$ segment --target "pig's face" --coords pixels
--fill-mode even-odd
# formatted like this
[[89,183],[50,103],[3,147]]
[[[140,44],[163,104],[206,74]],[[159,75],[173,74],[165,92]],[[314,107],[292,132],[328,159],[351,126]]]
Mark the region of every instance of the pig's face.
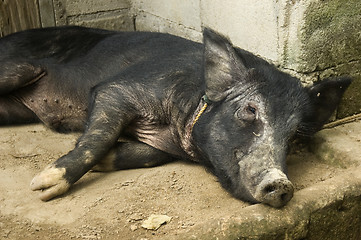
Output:
[[334,106],[328,110],[326,115],[316,119],[312,114],[316,112],[312,95],[320,95],[321,89],[317,93],[309,89],[303,88],[298,80],[277,70],[272,66],[254,58],[250,59],[239,51],[234,49],[225,39],[205,30],[205,62],[206,94],[211,102],[207,110],[202,115],[194,128],[194,138],[204,157],[205,161],[218,177],[222,185],[236,197],[253,203],[260,202],[276,207],[282,207],[292,198],[294,189],[287,177],[286,164],[286,153],[289,139],[295,135],[297,131],[305,131],[314,132],[334,110]]
[[[302,115],[305,110],[303,103],[307,101],[307,95],[303,88],[297,84],[289,84],[289,87],[294,87],[300,93],[290,90],[294,96],[284,95],[277,91],[270,94],[263,90],[271,87],[264,81],[258,81],[260,83],[246,89],[236,84],[228,96],[220,101],[211,103],[208,110],[199,122],[199,129],[195,132],[203,137],[199,140],[202,144],[202,151],[206,156],[215,173],[220,179],[222,185],[229,189],[234,196],[252,202],[263,202],[275,207],[281,207],[293,197],[293,186],[287,178],[285,165],[288,140],[295,134],[298,127],[301,123]],[[261,74],[257,74],[253,69],[245,78],[257,84],[256,78],[261,79]],[[276,99],[273,101],[268,100],[269,96]]]

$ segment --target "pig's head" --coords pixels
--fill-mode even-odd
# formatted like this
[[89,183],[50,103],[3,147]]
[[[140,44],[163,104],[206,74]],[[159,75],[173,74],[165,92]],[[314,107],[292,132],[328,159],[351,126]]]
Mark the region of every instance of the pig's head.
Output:
[[292,198],[294,189],[292,183],[287,179],[286,156],[289,140],[298,133],[304,133],[310,135],[318,131],[334,111],[341,98],[344,91],[352,81],[348,78],[341,78],[325,80],[309,88],[303,87],[299,80],[279,71],[275,67],[245,51],[232,47],[228,40],[206,29],[204,33],[204,74],[206,85],[205,93],[209,100],[207,109],[198,120],[193,130],[193,137],[204,158],[204,163],[211,168],[224,188],[237,198],[254,203],[260,202],[275,207],[282,207]]

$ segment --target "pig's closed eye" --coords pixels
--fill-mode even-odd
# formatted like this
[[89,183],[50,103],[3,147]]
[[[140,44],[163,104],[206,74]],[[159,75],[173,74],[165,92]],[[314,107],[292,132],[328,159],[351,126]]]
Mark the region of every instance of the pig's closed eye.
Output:
[[246,107],[242,108],[237,111],[237,116],[239,119],[244,121],[251,122],[257,119],[258,119],[258,112],[257,107],[252,104],[248,104]]
[[249,113],[256,115],[256,110],[257,112],[256,108],[252,107],[253,106],[248,105],[247,110]]

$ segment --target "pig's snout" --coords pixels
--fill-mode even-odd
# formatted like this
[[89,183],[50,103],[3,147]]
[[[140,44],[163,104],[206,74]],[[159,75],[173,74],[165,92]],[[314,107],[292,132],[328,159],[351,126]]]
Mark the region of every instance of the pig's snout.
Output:
[[261,182],[258,186],[256,190],[255,197],[256,200],[262,203],[267,204],[273,207],[278,208],[283,207],[293,196],[294,188],[292,184],[284,173],[277,169],[272,169],[266,174]]

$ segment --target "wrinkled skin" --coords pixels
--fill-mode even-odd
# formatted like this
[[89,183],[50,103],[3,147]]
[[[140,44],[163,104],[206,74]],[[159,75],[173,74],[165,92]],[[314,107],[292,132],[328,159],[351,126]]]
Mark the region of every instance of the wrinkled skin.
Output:
[[279,71],[265,61],[243,50],[233,47],[229,41],[208,29],[204,29],[204,43],[200,44],[167,34],[134,32],[130,33],[114,32],[76,27],[64,27],[21,32],[0,39],[0,124],[21,124],[35,122],[41,122],[59,132],[83,131],[74,149],[47,167],[32,180],[31,189],[40,192],[40,198],[46,201],[64,193],[91,168],[104,171],[156,166],[175,159],[187,159],[198,161],[211,169],[219,179],[222,186],[237,198],[254,203],[260,202],[275,207],[282,207],[293,197],[293,185],[288,179],[285,163],[288,141],[298,133],[309,136],[318,131],[334,111],[351,80],[346,77],[325,80],[309,88],[302,87],[299,80]]

